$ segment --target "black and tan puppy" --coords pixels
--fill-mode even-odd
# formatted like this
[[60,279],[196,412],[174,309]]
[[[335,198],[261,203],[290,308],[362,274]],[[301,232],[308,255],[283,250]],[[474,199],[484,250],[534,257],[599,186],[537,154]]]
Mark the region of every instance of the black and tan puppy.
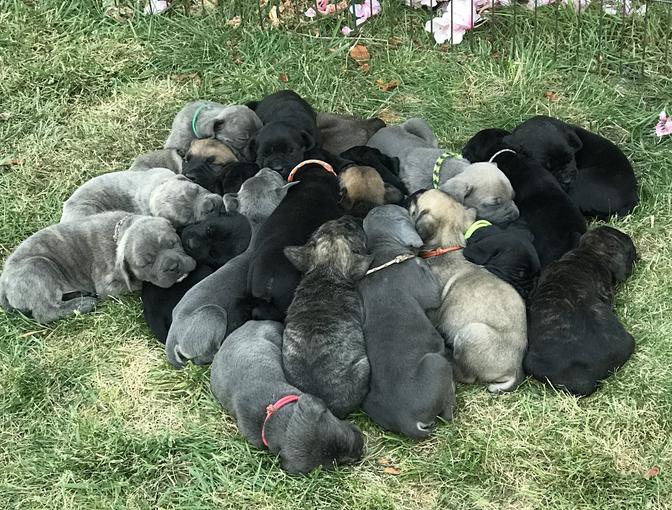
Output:
[[381,128],[386,126],[385,122],[378,118],[368,118],[366,119],[348,115],[342,115],[330,113],[321,113],[317,112],[317,126],[320,132],[322,142],[321,147],[325,150],[337,154],[339,154],[353,147],[366,145],[371,136]]
[[284,369],[288,381],[300,389],[321,398],[336,417],[343,418],[359,407],[368,391],[370,369],[364,342],[363,327],[364,316],[362,301],[355,284],[365,275],[372,260],[366,253],[366,236],[360,222],[349,215],[324,223],[304,246],[288,246],[283,250],[286,256],[296,268],[304,274],[287,314],[282,348]]
[[215,271],[207,265],[197,265],[195,269],[182,281],[168,288],[162,288],[148,282],[143,282],[142,293],[143,314],[146,322],[155,336],[162,344],[166,343],[168,332],[172,323],[172,316],[173,310],[188,290]]
[[320,146],[320,133],[316,123],[316,113],[309,103],[291,90],[282,90],[267,96],[262,101],[249,103],[248,107],[252,109],[263,122],[263,126],[250,140],[248,147],[248,156],[250,160],[256,162],[260,168],[270,168],[286,175],[291,169],[305,159],[305,153]]
[[391,158],[382,153],[377,149],[365,146],[356,146],[340,154],[341,157],[349,160],[359,165],[363,165],[372,167],[376,169],[380,175],[385,185],[385,203],[400,204],[408,193],[407,188],[399,176],[399,162],[398,158]]
[[192,181],[213,193],[223,195],[222,186],[222,182],[226,174],[226,166],[230,163],[239,161],[230,148],[222,142],[213,138],[207,139],[197,139],[192,142],[183,162],[181,173],[186,177]]
[[540,263],[538,255],[533,243],[534,237],[525,225],[518,223],[511,224],[505,228],[483,222],[475,222],[476,227],[480,224],[480,228],[465,233],[466,245],[463,252],[466,259],[475,264],[483,266],[489,271],[514,287],[523,298],[527,298],[540,271]]
[[634,348],[634,339],[624,328],[613,312],[614,284],[623,281],[631,274],[636,256],[635,246],[627,235],[610,227],[600,227],[585,233],[578,247],[543,270],[538,283],[528,300],[528,350],[524,360],[524,367],[527,373],[538,379],[563,388],[576,395],[590,395],[596,390],[599,382],[628,360]]
[[243,215],[236,212],[227,212],[185,227],[181,234],[181,239],[185,252],[201,264],[217,269],[233,258],[246,250],[250,242],[252,231],[249,220]]
[[502,130],[489,130],[478,132],[467,144],[463,150],[463,155],[471,161],[488,161],[494,156],[494,161],[509,180],[515,192],[515,201],[520,213],[520,219],[530,230],[534,237],[534,243],[542,268],[576,246],[580,237],[586,230],[585,220],[581,213],[553,176],[535,160],[525,155],[511,150],[503,141],[504,135]]
[[284,320],[286,312],[294,296],[294,292],[301,278],[300,273],[285,256],[284,247],[305,244],[314,231],[325,222],[342,216],[344,212],[339,202],[340,194],[338,177],[326,163],[308,163],[297,170],[290,180],[298,183],[287,191],[287,195],[263,224],[249,247],[251,255],[248,276],[248,289],[251,296],[256,299],[257,305],[252,313],[255,320]]

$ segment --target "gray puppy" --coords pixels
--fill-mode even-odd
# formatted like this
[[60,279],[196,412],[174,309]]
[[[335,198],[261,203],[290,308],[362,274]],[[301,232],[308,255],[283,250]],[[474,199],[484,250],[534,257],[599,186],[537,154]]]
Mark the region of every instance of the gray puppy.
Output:
[[483,382],[488,384],[488,390],[493,393],[514,390],[523,378],[522,362],[527,343],[525,303],[514,288],[485,269],[466,260],[460,248],[465,245],[464,232],[475,220],[476,215],[474,209],[466,209],[451,197],[439,190],[430,190],[412,197],[410,208],[410,213],[415,222],[417,232],[429,248],[452,248],[452,251],[427,259],[430,266],[443,288],[441,308],[433,314],[437,327],[453,350],[456,380],[465,383]]
[[78,221],[53,225],[35,233],[18,246],[6,261],[0,280],[0,304],[3,308],[31,314],[37,322],[48,323],[78,311],[84,313],[93,310],[98,298],[123,294],[140,289],[142,281],[147,281],[165,289],[185,278],[196,266],[195,261],[184,253],[179,237],[167,219],[128,214],[124,212],[107,212]]
[[514,193],[510,183],[504,173],[499,170],[495,164],[489,163],[470,164],[466,159],[461,158],[445,157],[446,152],[438,148],[438,142],[426,122],[418,118],[412,118],[398,126],[389,126],[381,129],[369,140],[368,145],[377,149],[391,157],[398,157],[400,162],[400,177],[406,186],[410,194],[433,187],[433,176],[437,162],[441,161],[439,173],[439,188],[466,206],[477,210],[478,217],[497,223],[502,223],[516,220],[520,214],[513,200]]
[[177,174],[181,173],[183,161],[177,150],[173,149],[160,149],[147,152],[136,157],[128,171],[144,171],[156,168],[166,168]]
[[368,391],[369,377],[369,364],[366,354],[362,327],[364,319],[362,302],[355,283],[364,276],[372,260],[366,253],[366,237],[360,223],[349,215],[327,222],[317,229],[305,246],[288,246],[283,250],[287,258],[304,276],[296,291],[286,317],[283,346],[283,363],[288,381],[303,390],[322,398],[335,416],[342,418],[358,408]]
[[[211,275],[198,283],[187,292],[173,311],[173,320],[166,342],[166,356],[170,363],[177,368],[183,368],[188,359],[197,364],[209,364],[227,335],[247,321],[251,319],[251,301],[247,291],[247,275],[251,252],[249,247],[245,252],[233,258]],[[244,182],[239,192],[224,195],[224,201],[228,212],[238,212],[246,216],[250,222],[252,232],[250,244],[252,247],[260,226],[286,195],[288,189],[296,183],[286,183],[278,173],[268,169],[262,169],[253,177]]]
[[374,133],[386,126],[385,122],[378,118],[371,118],[365,119],[347,115],[341,115],[330,113],[318,113],[316,121],[321,137],[321,148],[336,155],[338,155],[354,147],[365,145]]
[[[257,449],[267,445],[270,452],[280,456],[283,469],[293,474],[307,473],[319,466],[329,469],[335,464],[351,463],[361,458],[364,448],[363,436],[356,426],[336,418],[319,398],[301,392],[286,381],[282,366],[282,324],[270,321],[249,321],[232,333],[215,356],[211,369],[211,389],[216,398],[235,418],[240,431]],[[292,400],[283,405],[285,396]],[[277,407],[268,409],[279,401]]]
[[164,168],[155,168],[144,172],[130,171],[112,172],[95,177],[80,186],[64,204],[61,223],[81,219],[102,212],[116,210],[136,214],[158,216],[168,219],[176,228],[200,221],[211,215],[220,213],[223,204],[222,197],[209,192],[181,175],[175,175],[171,170]]
[[434,426],[436,416],[451,421],[455,402],[455,390],[451,365],[447,357],[444,341],[427,315],[427,311],[438,309],[441,304],[441,289],[427,263],[415,255],[424,242],[416,232],[408,211],[396,205],[386,205],[374,209],[365,217],[364,226],[369,249],[374,256],[373,265],[374,269],[398,257],[414,257],[378,270],[366,276],[359,284],[365,311],[364,333],[371,370],[370,390],[363,403],[363,409],[376,423],[387,429],[420,439],[429,436]]
[[262,123],[253,110],[243,105],[226,106],[216,102],[201,100],[188,103],[178,112],[172,124],[171,131],[165,143],[163,148],[173,148],[185,154],[194,139],[209,138],[215,138],[227,145],[235,154],[238,159],[243,159],[244,151],[251,137],[262,127]]

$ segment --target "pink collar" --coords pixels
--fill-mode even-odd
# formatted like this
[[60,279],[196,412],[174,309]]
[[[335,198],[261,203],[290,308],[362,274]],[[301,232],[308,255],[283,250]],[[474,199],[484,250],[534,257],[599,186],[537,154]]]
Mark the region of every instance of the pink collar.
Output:
[[297,395],[288,395],[283,397],[278,400],[273,404],[269,404],[266,408],[266,415],[264,421],[262,425],[261,433],[262,443],[265,447],[269,447],[265,436],[265,427],[266,423],[273,414],[278,411],[283,407],[291,403],[298,401],[300,397]]

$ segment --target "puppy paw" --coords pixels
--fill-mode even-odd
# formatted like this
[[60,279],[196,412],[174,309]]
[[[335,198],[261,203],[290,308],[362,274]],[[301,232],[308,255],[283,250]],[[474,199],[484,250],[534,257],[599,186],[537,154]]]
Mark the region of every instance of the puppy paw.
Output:
[[98,300],[94,297],[82,297],[74,300],[76,303],[75,311],[82,313],[88,313],[94,310]]

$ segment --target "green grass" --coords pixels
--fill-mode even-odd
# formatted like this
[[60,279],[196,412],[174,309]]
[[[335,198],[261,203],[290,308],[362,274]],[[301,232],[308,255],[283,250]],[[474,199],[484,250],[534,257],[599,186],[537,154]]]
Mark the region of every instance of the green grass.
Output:
[[[457,149],[482,127],[511,126],[536,113],[556,115],[596,130],[619,144],[633,161],[642,185],[642,202],[633,215],[611,223],[634,237],[642,258],[634,274],[618,293],[617,314],[636,338],[637,349],[630,361],[591,398],[575,399],[528,380],[514,393],[491,399],[482,387],[459,387],[456,421],[441,426],[432,438],[419,444],[382,431],[360,413],[354,418],[366,436],[368,451],[361,464],[293,479],[282,472],[274,458],[249,446],[210,394],[207,369],[172,370],[143,322],[138,296],[109,300],[91,314],[40,326],[18,315],[0,313],[0,508],[161,508],[538,509],[672,509],[672,188],[671,139],[657,141],[651,134],[659,110],[672,107],[672,83],[665,72],[664,44],[658,39],[647,48],[646,80],[634,79],[639,64],[629,57],[623,77],[615,72],[616,45],[605,45],[605,73],[585,72],[597,35],[597,15],[584,15],[581,31],[567,24],[572,15],[562,12],[557,57],[552,17],[541,15],[535,36],[531,15],[503,15],[493,28],[485,28],[454,50],[436,49],[421,28],[424,14],[385,3],[385,15],[364,28],[361,41],[371,52],[370,72],[364,75],[346,55],[352,40],[330,36],[338,27],[329,19],[320,26],[320,38],[311,35],[312,25],[290,30],[261,30],[251,19],[236,31],[225,24],[228,12],[184,19],[179,13],[120,25],[105,18],[99,5],[86,0],[0,1],[0,113],[11,114],[0,122],[0,162],[19,161],[0,167],[0,259],[32,233],[58,220],[63,200],[82,182],[97,174],[126,168],[136,154],[160,146],[181,103],[199,97],[235,104],[289,85],[320,109],[368,115],[379,114],[392,122],[415,114],[429,120],[446,149]],[[399,80],[398,89],[381,93],[374,80]],[[663,17],[648,19],[654,34],[670,30]],[[378,459],[387,458],[400,470],[399,476],[385,474]],[[653,465],[661,467],[661,475],[647,481],[643,475]],[[631,31],[626,54],[643,40]],[[516,24],[517,46],[507,45]],[[543,96],[549,90],[559,95],[555,103]],[[609,19],[610,38],[620,33]],[[288,84],[278,81],[280,73],[288,74]]]

